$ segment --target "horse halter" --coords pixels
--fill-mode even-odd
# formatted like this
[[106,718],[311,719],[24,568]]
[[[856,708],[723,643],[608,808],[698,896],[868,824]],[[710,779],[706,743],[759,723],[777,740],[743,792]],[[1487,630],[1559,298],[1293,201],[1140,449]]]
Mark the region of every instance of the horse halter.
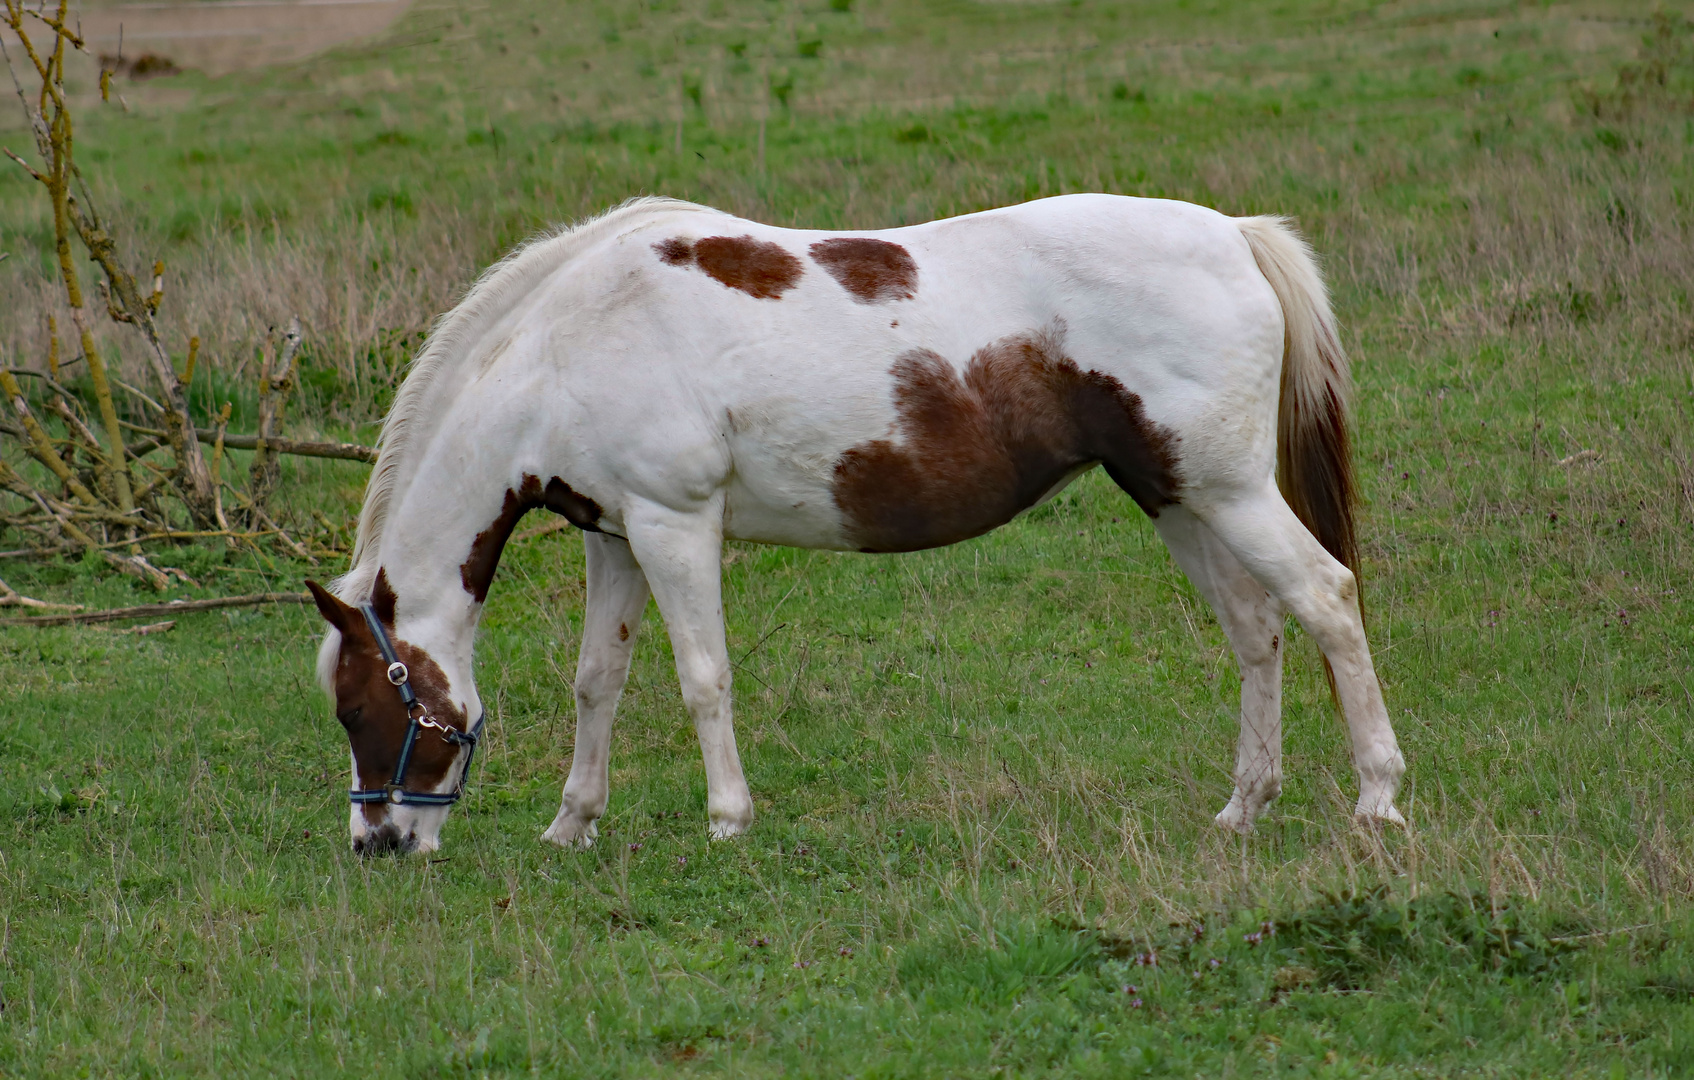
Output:
[[[386,678],[397,688],[408,715],[408,725],[404,742],[391,781],[376,789],[351,789],[351,803],[386,803],[404,805],[450,806],[461,798],[484,723],[485,714],[466,733],[430,717],[410,686],[408,669],[399,660],[386,630],[369,604],[359,606],[383,659],[387,663]],[[466,759],[457,783],[451,792],[441,793],[407,790],[404,785],[405,776],[416,740],[424,728],[436,731],[448,744],[466,747]]]

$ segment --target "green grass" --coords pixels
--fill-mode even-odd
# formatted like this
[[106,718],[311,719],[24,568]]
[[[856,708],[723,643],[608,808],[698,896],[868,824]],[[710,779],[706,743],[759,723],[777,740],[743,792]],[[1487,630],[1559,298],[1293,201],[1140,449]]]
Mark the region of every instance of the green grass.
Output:
[[[1297,215],[1326,256],[1356,363],[1368,607],[1384,686],[1409,764],[1406,832],[1360,834],[1348,822],[1354,780],[1313,647],[1291,631],[1286,793],[1246,843],[1209,826],[1228,794],[1237,683],[1223,635],[1135,509],[1098,474],[992,536],[944,551],[878,558],[735,546],[725,567],[740,739],[760,818],[736,843],[705,841],[703,776],[657,616],[649,615],[614,737],[612,806],[596,851],[567,854],[539,844],[565,774],[583,549],[567,534],[513,545],[491,596],[478,653],[491,740],[437,859],[358,860],[346,849],[346,742],[311,680],[317,616],[297,607],[184,616],[172,633],[137,637],[103,629],[0,630],[0,1067],[4,1075],[1304,1075],[1675,1076],[1694,1070],[1693,608],[1694,404],[1688,47],[1638,51],[1647,9],[1489,4],[1328,5],[868,4],[577,5],[417,10],[384,40],[270,74],[126,86],[134,111],[90,113],[81,136],[98,183],[122,182],[129,235],[168,253],[181,325],[208,336],[206,406],[239,392],[235,369],[265,325],[300,307],[314,331],[300,430],[368,431],[414,334],[474,271],[532,228],[645,192],[675,193],[784,223],[871,227],[1070,190],[1116,190]],[[4,341],[34,358],[29,258],[41,225],[16,178],[0,180]],[[315,569],[250,553],[191,547],[164,558],[197,579],[183,596],[291,588]],[[5,561],[0,576],[28,594],[104,606],[147,599],[86,567]],[[363,466],[308,462],[293,473],[291,510],[354,514]],[[1630,80],[1637,55],[1671,57],[1664,89]],[[790,81],[789,105],[771,100],[760,169],[761,87]]]

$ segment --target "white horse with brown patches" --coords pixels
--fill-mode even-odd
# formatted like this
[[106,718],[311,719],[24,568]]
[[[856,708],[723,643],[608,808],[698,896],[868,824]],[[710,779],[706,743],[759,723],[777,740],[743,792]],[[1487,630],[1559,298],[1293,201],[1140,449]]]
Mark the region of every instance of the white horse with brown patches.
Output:
[[[546,506],[585,531],[588,603],[574,690],[579,722],[560,812],[543,836],[562,845],[590,844],[607,805],[610,728],[649,593],[658,601],[705,761],[710,834],[729,838],[750,826],[754,809],[736,750],[719,572],[724,539],[878,553],[953,544],[996,528],[1099,463],[1149,516],[1181,567],[1216,609],[1244,678],[1234,793],[1217,822],[1243,832],[1281,789],[1281,624],[1291,611],[1321,647],[1350,729],[1362,819],[1401,821],[1393,803],[1403,770],[1360,618],[1346,416],[1348,374],[1319,274],[1303,241],[1277,218],[1232,218],[1182,202],[1080,194],[884,232],[836,234],[774,228],[687,203],[646,198],[521,249],[490,270],[437,327],[396,398],[366,499],[350,572],[315,598],[332,627],[321,648],[319,672],[349,733],[357,788],[351,826],[355,850],[435,849],[448,804],[460,789],[482,708],[473,680],[473,633],[503,545],[525,511]],[[417,697],[404,704],[390,678]]]

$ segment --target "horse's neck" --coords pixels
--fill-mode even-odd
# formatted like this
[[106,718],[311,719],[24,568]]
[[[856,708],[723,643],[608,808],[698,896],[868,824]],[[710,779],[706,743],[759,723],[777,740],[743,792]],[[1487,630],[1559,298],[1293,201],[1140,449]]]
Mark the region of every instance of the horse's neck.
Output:
[[[464,654],[466,664],[482,599],[471,586],[478,559],[488,560],[489,529],[499,530],[515,467],[510,441],[489,433],[461,432],[462,418],[450,416],[436,426],[401,488],[396,488],[374,557],[397,597],[397,627],[402,635],[413,634],[429,647]],[[366,568],[374,583],[377,570]]]

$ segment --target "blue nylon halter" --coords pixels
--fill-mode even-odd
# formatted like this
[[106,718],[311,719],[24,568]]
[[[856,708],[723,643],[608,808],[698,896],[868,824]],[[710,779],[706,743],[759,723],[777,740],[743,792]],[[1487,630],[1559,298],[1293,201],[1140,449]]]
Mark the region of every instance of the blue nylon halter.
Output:
[[[377,789],[351,789],[350,794],[351,803],[386,803],[404,805],[450,806],[461,798],[483,727],[485,714],[465,733],[430,718],[409,684],[409,671],[399,659],[383,625],[369,604],[359,606],[387,667],[386,676],[397,689],[407,712],[408,727],[392,780]],[[444,793],[414,791],[404,788],[405,776],[418,735],[425,726],[437,731],[448,744],[466,747],[466,759],[457,783],[452,791]]]

